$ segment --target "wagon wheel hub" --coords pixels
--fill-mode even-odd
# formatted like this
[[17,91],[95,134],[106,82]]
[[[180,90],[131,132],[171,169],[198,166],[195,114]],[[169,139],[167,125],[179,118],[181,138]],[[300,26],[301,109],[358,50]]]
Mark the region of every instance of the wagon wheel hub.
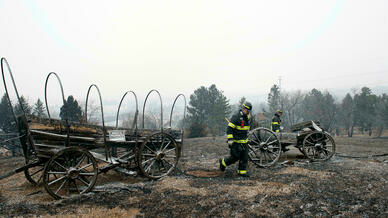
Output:
[[158,160],[160,160],[164,158],[165,157],[165,153],[160,151],[158,153],[157,151],[156,158]]
[[317,143],[316,142],[315,147],[319,149],[319,148],[323,148],[323,147],[322,143]]
[[80,173],[80,171],[78,169],[74,168],[70,168],[67,173],[67,175],[70,179],[74,179],[78,178],[78,177]]

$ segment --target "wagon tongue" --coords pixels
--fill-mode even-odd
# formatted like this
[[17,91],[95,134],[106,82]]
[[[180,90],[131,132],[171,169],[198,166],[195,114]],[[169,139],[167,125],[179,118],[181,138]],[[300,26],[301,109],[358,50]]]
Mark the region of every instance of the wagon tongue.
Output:
[[43,162],[40,161],[35,161],[21,167],[17,168],[2,175],[0,175],[0,180],[6,178],[23,171],[29,168],[31,168],[37,166]]

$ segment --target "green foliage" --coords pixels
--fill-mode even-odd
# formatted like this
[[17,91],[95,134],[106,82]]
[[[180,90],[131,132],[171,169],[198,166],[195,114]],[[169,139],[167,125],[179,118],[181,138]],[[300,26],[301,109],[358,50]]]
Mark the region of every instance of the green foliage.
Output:
[[187,107],[188,117],[188,124],[190,131],[194,131],[196,133],[188,134],[194,138],[193,134],[198,137],[203,136],[206,132],[204,129],[200,131],[195,128],[209,128],[211,133],[214,135],[221,135],[225,133],[226,123],[224,119],[226,117],[230,114],[230,109],[229,100],[224,96],[222,91],[218,90],[214,84],[207,88],[203,86],[194,91],[194,93],[190,97],[189,106]]
[[362,131],[368,130],[370,136],[372,133],[372,128],[374,123],[375,123],[377,116],[376,110],[378,99],[376,95],[372,93],[371,89],[367,87],[363,87],[360,94],[356,94],[354,97],[355,111],[355,120],[356,125],[360,127]]
[[1,99],[0,106],[0,115],[1,113],[0,120],[0,129],[6,133],[15,131],[15,123],[8,100],[8,99],[5,93]]
[[280,107],[280,102],[281,98],[280,91],[279,87],[275,84],[271,87],[267,100],[268,99],[269,114],[270,113],[277,111],[279,109],[283,109],[281,108]]
[[337,120],[338,126],[344,127],[349,137],[352,137],[353,133],[354,123],[354,114],[355,108],[354,101],[351,95],[348,93],[344,98],[340,106],[340,115],[339,115]]
[[43,106],[43,102],[38,98],[37,102],[35,103],[33,107],[33,111],[32,114],[39,117],[47,117],[46,112],[45,114],[45,109],[47,109]]
[[302,108],[302,115],[303,120],[319,120],[324,129],[331,132],[335,118],[335,116],[338,110],[338,106],[335,104],[335,100],[331,94],[327,92],[323,93],[316,89],[312,89],[305,97],[302,103],[303,107]]
[[[25,114],[27,115],[31,114],[32,110],[32,108],[28,103],[28,102],[25,98],[24,96],[20,96],[20,102],[18,101],[16,101],[16,103],[14,107],[14,111],[16,115],[17,116],[22,115],[24,109]],[[22,105],[22,108],[21,107]],[[23,110],[22,109],[23,108]]]
[[65,120],[67,118],[69,121],[80,122],[82,117],[82,112],[81,108],[78,103],[74,98],[71,94],[66,101],[64,105],[60,108],[60,116],[62,120]]

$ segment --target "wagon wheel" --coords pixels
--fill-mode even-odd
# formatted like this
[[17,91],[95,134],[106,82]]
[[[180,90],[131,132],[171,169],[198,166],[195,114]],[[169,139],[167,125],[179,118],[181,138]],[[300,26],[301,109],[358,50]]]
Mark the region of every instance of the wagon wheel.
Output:
[[250,131],[248,134],[249,143],[248,141],[249,151],[248,156],[250,161],[251,161],[256,165],[260,167],[268,167],[274,165],[278,160],[281,154],[281,144],[279,139],[274,132],[270,130],[265,128],[260,127]]
[[304,138],[302,147],[303,149],[304,154],[310,159],[316,161],[325,161],[329,159],[334,155],[335,151],[335,143],[333,138],[326,132],[320,132],[316,131],[309,134]]
[[141,145],[139,150],[138,156],[138,160],[139,166],[141,173],[147,177],[152,179],[156,179],[161,178],[169,174],[174,170],[177,165],[179,158],[179,150],[176,142],[172,136],[167,133],[159,132],[151,135],[147,137]]
[[[35,185],[39,185],[42,181],[44,166],[44,162],[47,162],[38,158],[33,148],[27,141],[27,137],[25,136],[20,138],[21,146],[22,144],[23,153],[25,161],[25,165],[27,165],[35,162],[39,164],[35,166],[25,169],[24,172],[26,178],[31,184]],[[19,123],[27,122],[26,120],[21,117],[19,117]],[[23,124],[26,125],[28,124]]]
[[300,152],[305,156],[307,156],[302,147],[297,147]]
[[76,147],[69,147],[60,151],[50,159],[45,168],[43,180],[44,186],[47,192],[56,199],[65,198],[88,192],[94,187],[98,173],[97,163],[94,157],[86,150]]
[[25,169],[24,172],[26,178],[31,184],[36,185],[40,185],[42,181],[43,177],[43,173],[45,165],[44,162],[34,155],[32,155],[27,158],[25,158],[25,163],[26,165],[30,163],[37,162],[38,164],[37,166]]

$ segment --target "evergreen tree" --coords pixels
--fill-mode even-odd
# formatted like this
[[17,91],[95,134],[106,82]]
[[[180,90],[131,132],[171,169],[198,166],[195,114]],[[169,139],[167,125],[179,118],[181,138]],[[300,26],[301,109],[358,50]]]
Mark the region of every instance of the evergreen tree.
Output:
[[4,132],[6,133],[15,131],[15,122],[13,117],[8,99],[6,94],[5,93],[1,99],[0,106],[0,115],[1,113],[0,120],[0,129]]
[[[25,98],[24,96],[20,96],[20,103],[17,99],[14,107],[14,111],[17,117],[23,114],[23,111],[24,109],[24,111],[26,115],[30,115],[32,111],[32,107],[28,104],[28,102]],[[23,110],[22,111],[21,106],[23,107]]]
[[304,120],[317,120],[321,122],[322,127],[328,131],[332,131],[331,130],[333,126],[336,114],[338,110],[338,106],[335,104],[335,100],[331,94],[327,92],[323,93],[316,89],[312,89],[305,97],[302,103],[302,112],[303,110],[302,116]]
[[196,90],[194,92],[190,97],[189,106],[187,107],[188,115],[188,125],[191,131],[190,137],[195,137],[206,136],[207,130],[205,129],[209,128],[210,132],[214,135],[220,135],[225,133],[226,124],[224,118],[230,114],[230,108],[229,101],[217,87],[213,84],[208,88],[202,86]]
[[378,132],[376,136],[381,137],[382,134],[385,127],[386,128],[388,125],[388,95],[384,93],[380,96],[378,96],[378,101],[376,105],[376,115],[377,113],[376,123],[375,121],[377,128]]
[[280,106],[281,106],[280,103],[281,98],[280,91],[279,87],[275,84],[271,87],[270,92],[268,95],[268,103],[269,109],[268,113],[271,114],[275,113],[277,110],[281,109]]
[[82,117],[82,112],[81,108],[78,103],[74,98],[71,94],[66,101],[64,105],[60,108],[60,116],[62,120],[65,120],[67,118],[69,121],[80,122]]
[[351,137],[353,136],[354,128],[354,102],[352,96],[348,93],[344,98],[342,101],[341,108],[341,115],[338,121],[338,125],[344,127],[346,131],[348,136]]
[[355,111],[355,121],[357,125],[361,128],[362,134],[366,129],[368,132],[370,136],[372,133],[372,127],[373,127],[377,117],[376,111],[377,101],[378,101],[377,96],[372,93],[371,89],[367,87],[363,87],[360,94],[356,94],[354,97]]
[[43,102],[38,98],[37,102],[34,104],[33,109],[33,115],[40,117],[47,117],[47,115],[45,113],[45,107],[43,106]]

